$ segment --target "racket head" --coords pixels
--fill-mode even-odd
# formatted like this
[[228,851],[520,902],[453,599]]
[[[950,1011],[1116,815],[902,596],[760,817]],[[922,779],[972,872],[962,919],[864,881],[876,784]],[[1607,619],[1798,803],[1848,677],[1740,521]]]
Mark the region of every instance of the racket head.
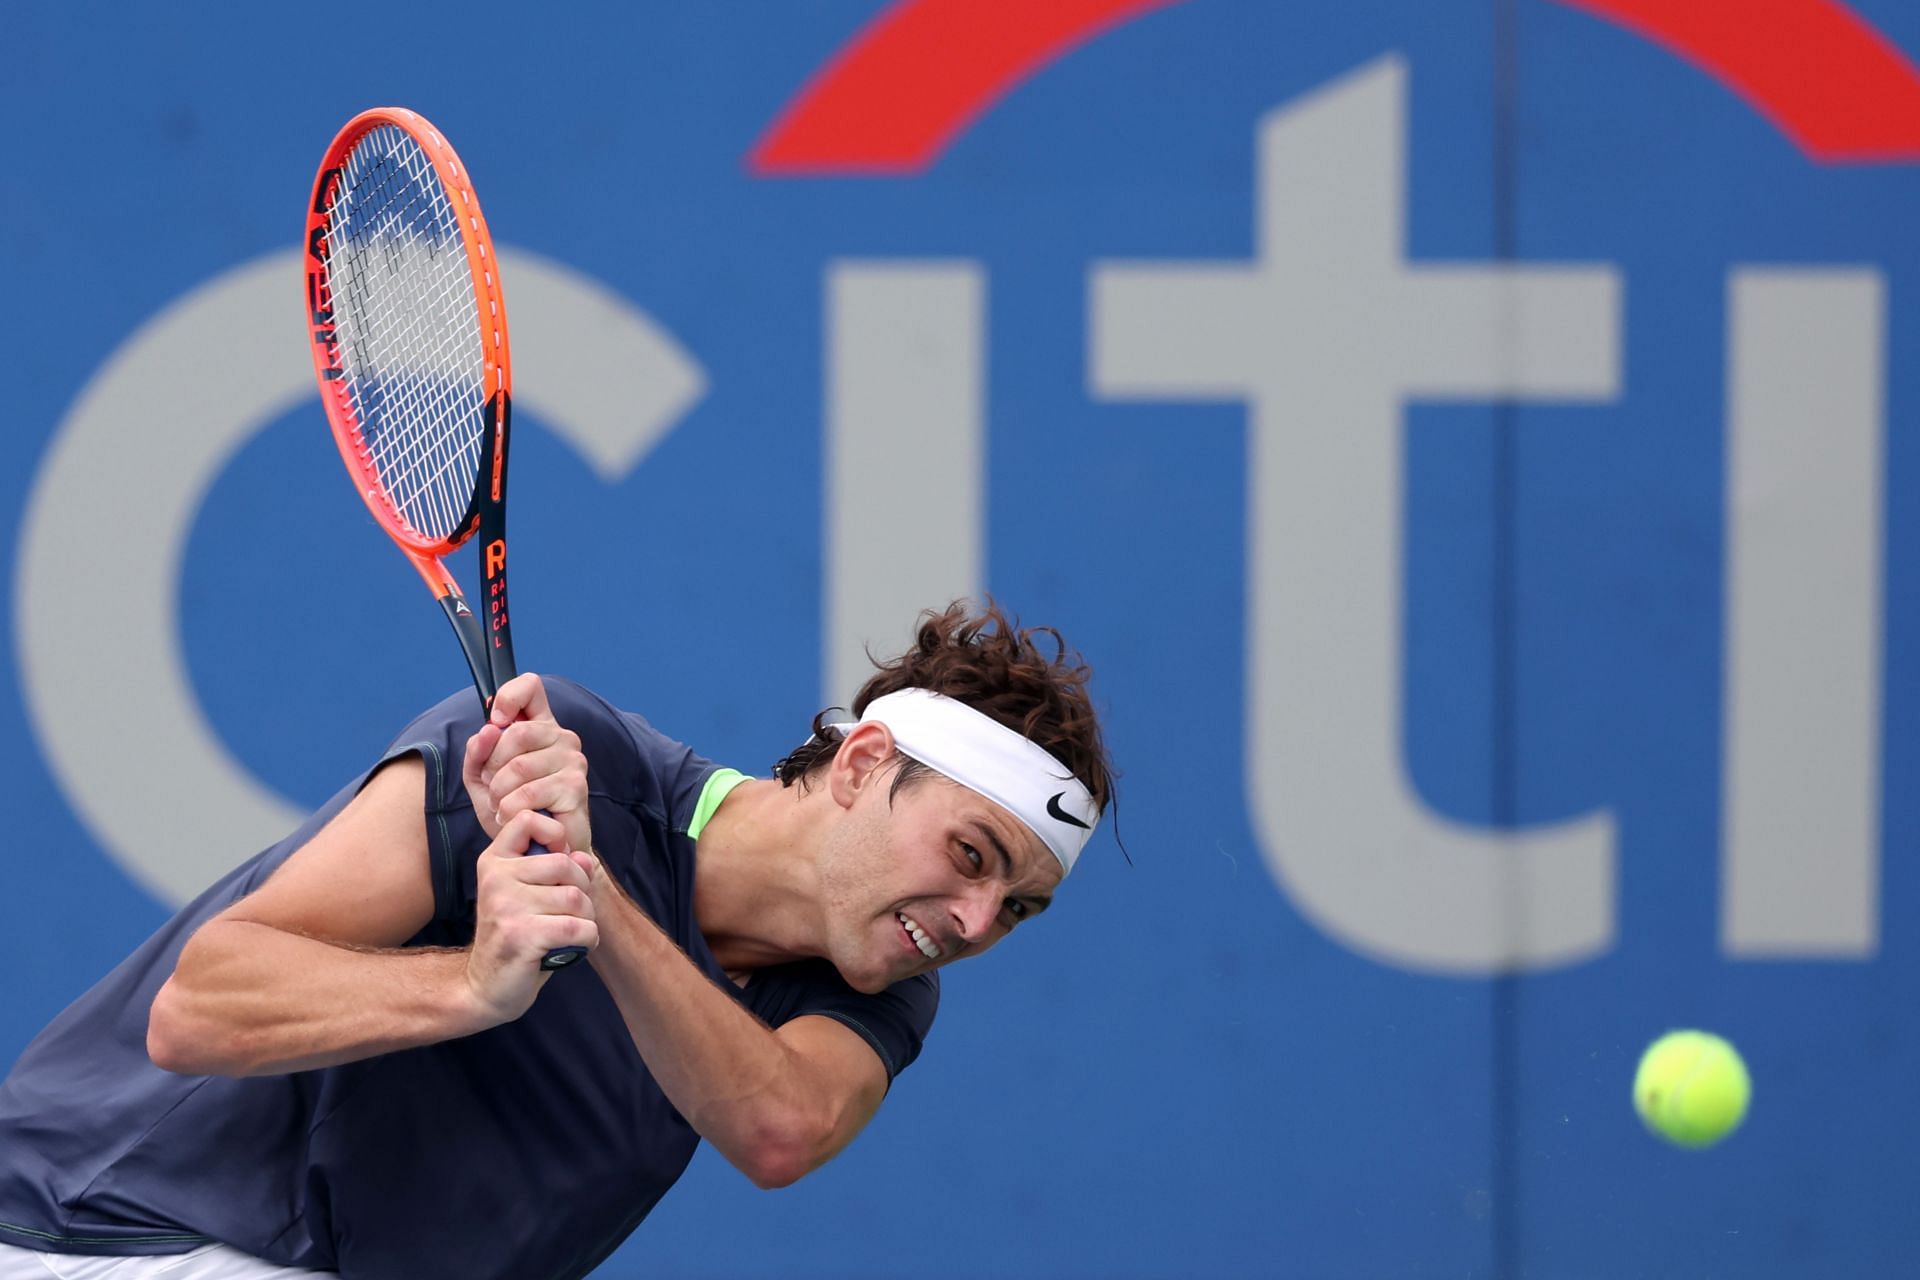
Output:
[[309,336],[321,397],[339,452],[369,510],[389,535],[414,556],[436,558],[453,552],[473,534],[484,502],[500,498],[512,373],[506,314],[491,238],[468,172],[445,137],[427,119],[406,108],[384,107],[361,112],[336,134],[319,168],[307,217],[306,291]]

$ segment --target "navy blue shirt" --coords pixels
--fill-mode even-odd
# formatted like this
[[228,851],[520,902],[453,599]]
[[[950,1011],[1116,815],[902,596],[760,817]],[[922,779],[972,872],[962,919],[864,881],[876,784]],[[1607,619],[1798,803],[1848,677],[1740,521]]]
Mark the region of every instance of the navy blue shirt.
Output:
[[[195,928],[258,886],[346,804],[370,774],[349,785],[294,834],[236,869],[193,902],[59,1017],[26,1049],[0,1091],[0,1241],[53,1252],[164,1255],[216,1240],[281,1265],[336,1270],[349,1280],[531,1280],[584,1276],[628,1235],[685,1169],[699,1138],[654,1082],[599,976],[585,963],[557,973],[521,1019],[475,1035],[326,1069],[246,1079],[174,1075],[152,1066],[144,1049],[150,1003]],[[584,741],[596,851],[629,894],[709,977],[772,1027],[806,1014],[831,1016],[863,1035],[893,1077],[916,1057],[939,1000],[935,977],[913,978],[872,997],[851,990],[827,961],[810,961],[758,970],[743,990],[726,979],[692,917],[695,846],[686,829],[714,765],[570,681],[547,680],[555,717]],[[382,759],[417,753],[423,760],[436,916],[408,945],[467,945],[474,927],[476,858],[486,843],[459,776],[466,741],[481,723],[477,699],[467,690],[414,721]]]

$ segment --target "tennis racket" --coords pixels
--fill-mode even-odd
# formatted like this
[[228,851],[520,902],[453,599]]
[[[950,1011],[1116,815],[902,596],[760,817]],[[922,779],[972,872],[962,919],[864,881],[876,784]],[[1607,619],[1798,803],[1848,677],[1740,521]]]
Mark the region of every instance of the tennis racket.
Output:
[[[307,219],[306,290],[308,328],[320,394],[340,455],[374,518],[424,579],[454,629],[485,710],[490,711],[498,688],[516,675],[507,598],[506,490],[511,398],[510,358],[505,309],[491,240],[467,171],[446,139],[424,117],[403,108],[375,108],[352,118],[330,144],[318,172]],[[444,560],[471,540],[479,547],[483,619],[469,604]],[[553,970],[580,959],[585,948],[567,946],[547,954],[541,967]]]

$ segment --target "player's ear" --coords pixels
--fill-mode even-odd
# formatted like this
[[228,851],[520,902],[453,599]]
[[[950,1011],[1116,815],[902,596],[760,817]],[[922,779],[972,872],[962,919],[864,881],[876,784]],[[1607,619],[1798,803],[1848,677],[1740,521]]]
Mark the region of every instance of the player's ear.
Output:
[[828,787],[835,801],[843,807],[851,807],[860,794],[878,780],[881,769],[894,757],[895,749],[890,729],[878,722],[868,721],[855,725],[847,734],[829,766]]

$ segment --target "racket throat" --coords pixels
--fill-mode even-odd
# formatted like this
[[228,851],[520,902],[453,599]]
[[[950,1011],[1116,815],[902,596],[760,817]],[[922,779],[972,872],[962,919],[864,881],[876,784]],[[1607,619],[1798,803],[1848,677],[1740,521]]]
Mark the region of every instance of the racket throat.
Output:
[[440,596],[439,601],[454,631],[468,664],[484,710],[490,711],[499,686],[495,676],[495,668],[484,626],[457,588]]

